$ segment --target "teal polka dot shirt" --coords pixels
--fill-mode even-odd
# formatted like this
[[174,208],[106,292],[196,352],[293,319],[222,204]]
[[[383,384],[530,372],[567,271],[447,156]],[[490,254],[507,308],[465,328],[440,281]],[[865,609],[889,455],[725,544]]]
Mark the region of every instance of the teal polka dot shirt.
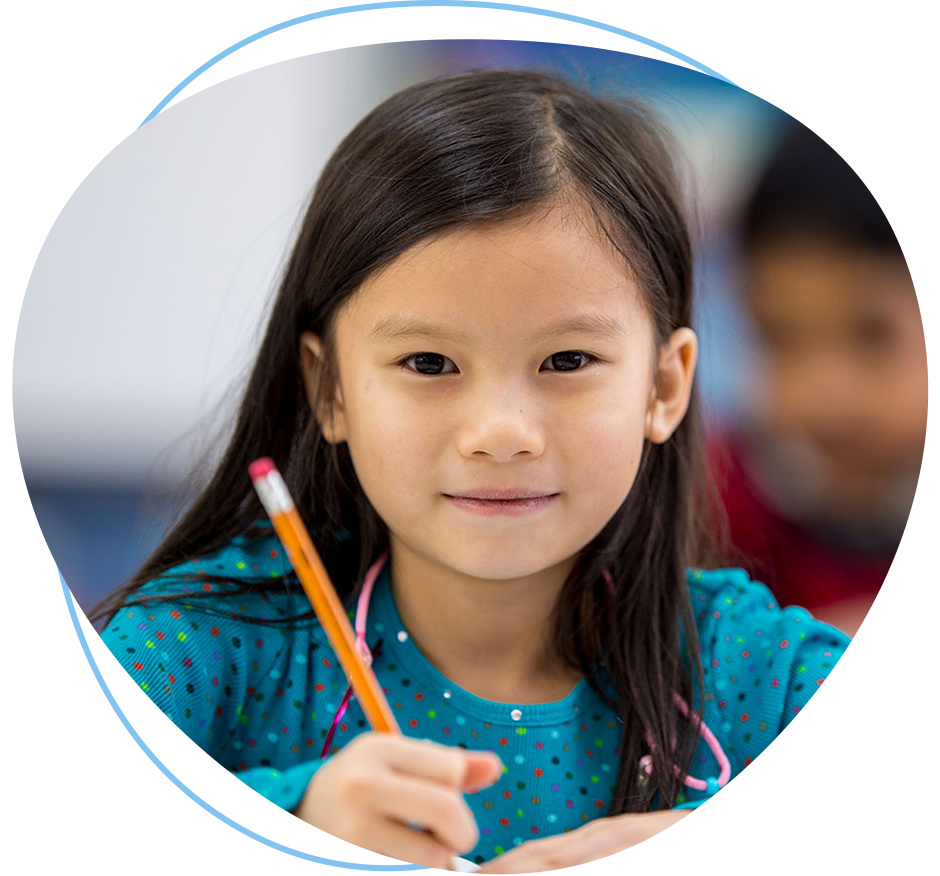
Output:
[[[292,571],[279,542],[272,536],[254,541],[239,538],[213,556],[193,560],[141,588],[140,597],[184,593],[184,598],[122,607],[102,633],[104,642],[141,688],[180,729],[225,768],[280,807],[293,811],[320,764],[321,750],[348,684],[320,626],[314,619],[283,626],[276,621],[310,611],[301,588],[237,595],[231,591],[244,576],[278,578]],[[584,679],[561,701],[537,705],[488,702],[454,685],[423,656],[399,618],[386,571],[376,581],[367,624],[367,643],[377,652],[373,666],[404,734],[449,745],[495,751],[503,762],[503,775],[493,786],[465,797],[480,827],[479,843],[466,857],[480,864],[523,842],[577,828],[608,813],[618,768],[619,720]],[[801,710],[844,651],[849,638],[798,608],[779,609],[768,590],[737,569],[689,572],[689,592],[697,622],[705,675],[704,718],[730,760],[732,777],[745,768]],[[354,699],[336,728],[329,753],[334,754],[369,726]],[[696,753],[693,775],[704,779],[720,773],[715,757],[703,741]],[[202,572],[225,577],[232,584],[202,583],[182,578]],[[707,798],[707,792],[687,789],[685,799],[689,806]],[[246,621],[249,616],[268,620],[264,626]]]

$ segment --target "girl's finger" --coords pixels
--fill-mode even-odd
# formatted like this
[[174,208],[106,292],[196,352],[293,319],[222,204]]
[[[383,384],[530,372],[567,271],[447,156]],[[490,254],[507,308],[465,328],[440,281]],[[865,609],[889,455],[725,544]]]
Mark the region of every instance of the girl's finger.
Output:
[[512,850],[483,865],[478,872],[482,874],[506,874],[539,872],[558,868],[544,861],[536,854],[532,854],[522,846]]
[[482,873],[510,873],[552,870],[590,862],[601,859],[640,843],[687,816],[691,810],[664,810],[659,812],[623,815],[598,819],[572,832],[527,842],[488,862],[480,869]]
[[497,781],[502,774],[502,765],[499,757],[490,752],[464,751],[467,766],[462,788],[466,790],[474,790],[486,787]]
[[485,874],[503,874],[540,872],[561,869],[597,860],[606,856],[587,853],[578,855],[575,850],[562,850],[556,853],[552,853],[536,848],[526,848],[525,844],[507,852],[481,867],[478,872]]
[[450,869],[450,863],[453,857],[452,851],[447,848],[432,834],[416,830],[398,822],[384,819],[378,819],[370,822],[363,836],[347,837],[350,842],[376,852],[396,859],[423,866],[441,869]]
[[387,778],[376,783],[371,796],[370,806],[377,814],[401,823],[415,823],[433,834],[437,841],[450,852],[459,854],[472,848],[478,840],[478,830],[472,813],[460,795],[432,781],[426,781],[410,777],[406,779],[391,773]]
[[582,828],[577,838],[554,851],[552,861],[562,866],[572,866],[582,863],[606,850],[641,842],[649,833],[649,829],[642,822],[624,823],[605,818],[599,820],[593,825],[595,829],[587,831]]
[[501,762],[495,754],[488,752],[470,752],[430,742],[398,738],[389,747],[386,763],[394,771],[431,781],[459,790],[471,787],[481,787],[491,784],[500,776]]

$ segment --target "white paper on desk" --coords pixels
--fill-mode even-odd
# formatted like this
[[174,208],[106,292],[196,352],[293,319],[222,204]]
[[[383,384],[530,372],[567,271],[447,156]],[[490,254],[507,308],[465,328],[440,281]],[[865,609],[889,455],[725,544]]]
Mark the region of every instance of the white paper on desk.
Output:
[[452,863],[453,870],[457,872],[474,872],[480,869],[479,865],[464,858],[458,857],[454,857]]

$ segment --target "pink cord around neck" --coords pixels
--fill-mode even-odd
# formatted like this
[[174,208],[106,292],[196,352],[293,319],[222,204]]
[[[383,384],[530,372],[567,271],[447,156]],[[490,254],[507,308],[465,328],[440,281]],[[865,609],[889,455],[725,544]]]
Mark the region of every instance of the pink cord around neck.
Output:
[[[368,666],[372,664],[372,654],[366,642],[366,626],[368,609],[375,583],[388,558],[387,550],[369,567],[358,599],[354,627],[358,647]],[[718,762],[720,769],[717,779],[703,780],[684,774],[674,763],[673,770],[686,786],[698,790],[714,790],[712,783],[717,782],[717,788],[725,787],[730,778],[731,766],[717,739],[704,721],[692,716],[699,732]],[[335,731],[347,709],[353,692],[349,686],[337,711],[327,735],[320,757],[325,758],[330,750]],[[690,707],[678,693],[674,693],[674,701],[680,712],[686,717],[690,717]],[[653,772],[651,755],[645,755],[638,763],[648,776]],[[605,568],[602,573],[610,594],[615,594],[614,583],[610,572]],[[653,743],[647,738],[647,745],[654,751]]]
[[[366,642],[366,625],[368,608],[375,582],[387,559],[388,555],[387,550],[374,562],[365,575],[361,592],[358,599],[354,627],[357,645],[367,666],[371,666],[373,657],[371,652]],[[339,725],[353,694],[353,688],[349,686],[338,708],[325,739],[320,758],[324,758],[329,754],[336,729]]]

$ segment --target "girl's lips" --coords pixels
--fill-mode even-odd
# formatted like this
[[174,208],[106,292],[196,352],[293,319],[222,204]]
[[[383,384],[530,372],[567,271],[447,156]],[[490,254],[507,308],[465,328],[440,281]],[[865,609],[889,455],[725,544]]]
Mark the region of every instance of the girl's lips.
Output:
[[[457,507],[469,512],[485,516],[505,515],[510,516],[522,516],[536,512],[548,506],[559,494],[533,495],[520,495],[516,493],[514,498],[489,497],[490,492],[469,496],[457,496],[444,494],[447,499]],[[512,491],[503,491],[507,495],[512,495]],[[495,494],[500,491],[491,491]]]

